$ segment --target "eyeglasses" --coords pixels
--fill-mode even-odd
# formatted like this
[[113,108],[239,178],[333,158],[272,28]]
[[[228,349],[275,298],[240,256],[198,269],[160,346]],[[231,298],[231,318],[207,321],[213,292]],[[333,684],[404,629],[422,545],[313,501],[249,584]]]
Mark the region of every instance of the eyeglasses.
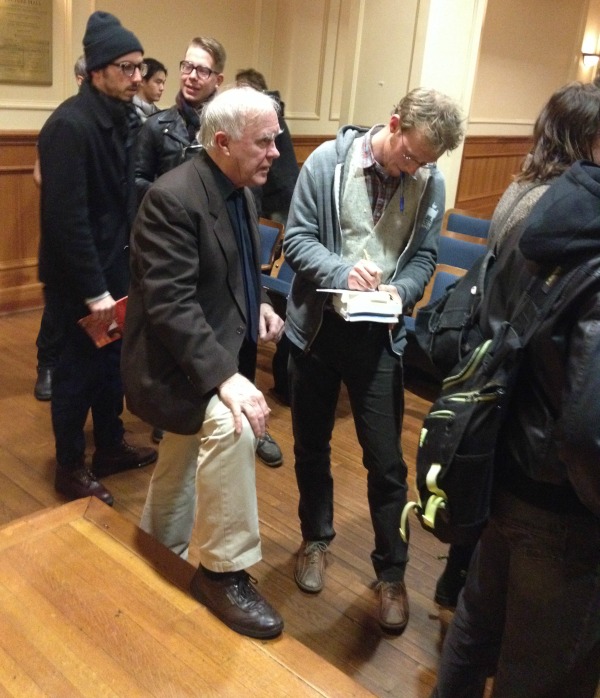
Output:
[[180,62],[180,70],[183,75],[190,75],[195,70],[198,77],[200,78],[207,79],[213,74],[217,75],[218,72],[209,68],[205,66],[199,65],[194,64],[188,61],[184,60]]
[[401,154],[404,160],[407,162],[415,163],[418,167],[426,167],[431,165],[432,163],[427,161],[423,162],[420,161],[412,155],[410,153],[407,149],[405,144],[403,131],[401,132],[401,136],[404,152]]
[[124,62],[116,63],[112,63],[109,65],[113,65],[119,68],[126,77],[130,78],[134,76],[136,69],[139,70],[141,77],[145,77],[148,71],[148,66],[145,62],[137,63],[126,61]]

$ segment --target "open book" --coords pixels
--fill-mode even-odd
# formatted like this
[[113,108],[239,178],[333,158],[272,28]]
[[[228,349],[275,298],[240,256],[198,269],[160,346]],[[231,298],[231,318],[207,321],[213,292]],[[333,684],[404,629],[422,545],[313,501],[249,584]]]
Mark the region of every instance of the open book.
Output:
[[115,310],[115,319],[110,323],[100,323],[90,314],[78,320],[78,323],[90,337],[97,347],[100,348],[110,343],[122,338],[125,321],[125,317],[127,304],[127,296],[116,301]]
[[402,304],[385,291],[357,291],[342,289],[317,289],[322,292],[332,293],[332,305],[336,312],[346,320],[351,322],[362,321],[389,323],[398,323],[398,317],[402,312]]

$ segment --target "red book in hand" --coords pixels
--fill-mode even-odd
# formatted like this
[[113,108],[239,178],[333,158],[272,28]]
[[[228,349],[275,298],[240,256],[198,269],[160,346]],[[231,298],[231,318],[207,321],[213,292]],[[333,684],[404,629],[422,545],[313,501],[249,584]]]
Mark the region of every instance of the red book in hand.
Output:
[[115,315],[114,320],[110,323],[105,323],[99,322],[90,314],[78,320],[78,324],[82,327],[98,348],[100,348],[112,342],[122,338],[124,328],[127,303],[127,296],[116,301],[115,308]]

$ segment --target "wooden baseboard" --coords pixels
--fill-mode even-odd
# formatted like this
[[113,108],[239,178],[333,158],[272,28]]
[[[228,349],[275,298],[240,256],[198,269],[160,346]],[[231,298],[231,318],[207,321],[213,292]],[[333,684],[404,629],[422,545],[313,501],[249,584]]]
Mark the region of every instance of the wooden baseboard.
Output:
[[44,301],[43,292],[41,283],[35,283],[19,286],[14,286],[10,288],[0,289],[0,314],[4,314],[44,307]]
[[332,135],[316,135],[312,136],[303,135],[299,136],[292,136],[292,140],[297,160],[300,167],[302,166],[308,157],[318,146],[327,141],[331,140],[336,137]]

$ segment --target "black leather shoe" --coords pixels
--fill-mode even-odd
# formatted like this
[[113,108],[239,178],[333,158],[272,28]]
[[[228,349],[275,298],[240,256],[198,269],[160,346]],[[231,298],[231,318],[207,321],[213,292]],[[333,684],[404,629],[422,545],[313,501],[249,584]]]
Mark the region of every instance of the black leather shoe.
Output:
[[280,448],[278,445],[268,432],[265,432],[263,436],[259,438],[257,442],[256,453],[263,462],[270,467],[278,467],[282,465],[283,461],[283,456]]
[[41,367],[37,371],[37,378],[34,389],[34,395],[37,400],[42,401],[47,401],[51,400],[52,394],[52,375],[53,369]]
[[221,574],[210,572],[200,566],[191,581],[190,590],[193,597],[208,608],[217,618],[237,633],[254,638],[267,639],[277,637],[283,631],[283,620],[276,610],[257,592],[254,586],[255,580],[245,571]]
[[123,440],[119,445],[109,449],[97,449],[94,454],[92,460],[92,469],[97,478],[100,478],[128,470],[140,468],[154,463],[158,459],[158,454],[156,450],[149,447],[136,447],[132,446]]
[[88,469],[82,466],[74,470],[69,469],[57,466],[55,477],[55,490],[71,500],[93,496],[98,498],[110,506],[114,504],[114,499],[110,492],[100,483]]

